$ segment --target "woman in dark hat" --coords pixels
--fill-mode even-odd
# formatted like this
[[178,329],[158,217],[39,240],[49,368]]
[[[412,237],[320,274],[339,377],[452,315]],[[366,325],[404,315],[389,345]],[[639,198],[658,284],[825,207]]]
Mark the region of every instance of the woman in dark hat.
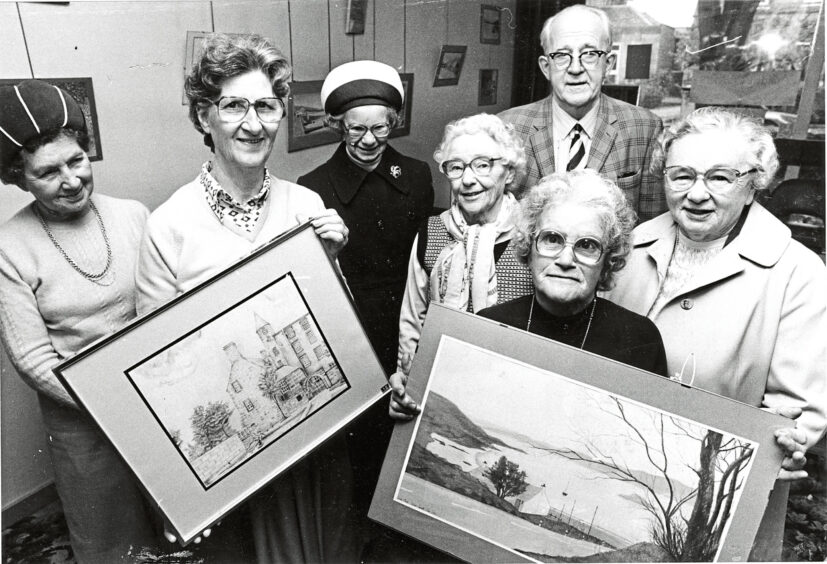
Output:
[[82,110],[68,93],[45,82],[28,79],[14,86],[0,87],[0,180],[30,193],[35,199],[0,227],[0,337],[17,372],[37,393],[45,427],[49,435],[48,445],[57,489],[67,522],[74,556],[78,562],[115,562],[156,543],[151,519],[132,474],[90,417],[80,409],[52,372],[54,366],[92,342],[116,330],[135,317],[134,267],[137,250],[148,212],[141,203],[93,194],[93,177],[88,155],[89,139]]
[[[386,372],[394,372],[397,360],[399,313],[406,280],[408,256],[419,226],[431,213],[434,195],[430,169],[426,163],[401,154],[388,144],[389,133],[397,126],[404,101],[404,89],[397,71],[384,63],[364,60],[346,63],[333,69],[325,79],[320,93],[328,127],[341,136],[342,142],[327,162],[298,179],[297,183],[318,193],[327,207],[335,209],[351,230],[349,244],[339,255],[340,264],[370,340]],[[357,420],[348,433],[356,473],[357,500],[366,513],[392,429],[383,405],[377,405]]]

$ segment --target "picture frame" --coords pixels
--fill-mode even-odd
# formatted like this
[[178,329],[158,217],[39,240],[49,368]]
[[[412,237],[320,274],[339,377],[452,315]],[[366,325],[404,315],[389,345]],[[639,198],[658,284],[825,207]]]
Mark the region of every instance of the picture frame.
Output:
[[364,34],[367,5],[367,0],[347,0],[346,17],[345,34],[350,35],[357,35]]
[[[323,145],[341,142],[341,137],[325,126],[325,112],[321,105],[320,93],[324,80],[292,82],[290,94],[287,102],[288,152],[292,152]],[[401,73],[400,77],[404,91],[404,104],[402,110],[399,114],[399,124],[391,131],[390,138],[394,138],[411,134],[410,130],[412,114],[412,100],[414,81],[414,73]]]
[[[37,79],[58,87],[69,93],[79,105],[83,113],[89,138],[89,148],[87,154],[90,161],[99,161],[103,159],[100,129],[95,100],[93,82],[92,77],[48,78],[35,77]],[[0,86],[13,86],[28,78],[16,78],[14,79],[0,79]]]
[[467,46],[451,45],[443,45],[441,49],[438,64],[435,71],[435,75],[433,85],[435,87],[457,85],[460,77],[467,49]]
[[490,44],[499,45],[501,41],[501,8],[498,6],[481,4],[480,27],[480,42],[483,44]]
[[282,235],[201,284],[58,365],[54,373],[101,428],[168,523],[167,527],[185,544],[312,451],[384,395],[389,388],[385,374],[367,338],[342,277],[309,222]]
[[[423,411],[413,422],[396,424],[368,517],[468,562],[623,561],[668,561],[666,549],[656,543],[652,532],[686,516],[694,526],[713,515],[714,530],[699,529],[682,539],[701,554],[688,560],[746,561],[784,455],[775,444],[774,430],[794,426],[793,420],[496,322],[431,303],[406,387]],[[692,518],[700,488],[714,488],[713,500],[721,500],[720,506],[699,502],[696,518]],[[704,538],[719,538],[718,545],[695,542]],[[702,458],[708,462],[695,474]]]
[[478,106],[496,105],[497,101],[498,83],[498,69],[480,69],[479,74],[479,79]]

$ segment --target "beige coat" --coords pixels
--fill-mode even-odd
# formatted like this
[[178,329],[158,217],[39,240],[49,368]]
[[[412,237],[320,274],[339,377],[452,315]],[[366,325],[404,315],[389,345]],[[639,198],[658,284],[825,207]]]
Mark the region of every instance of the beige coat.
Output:
[[[825,405],[827,401],[826,348],[827,270],[819,257],[791,238],[789,229],[759,204],[753,203],[740,234],[694,277],[682,293],[673,298],[653,320],[660,331],[665,345],[669,374],[688,383],[692,378],[692,354],[695,362],[694,386],[755,406],[796,406],[804,410],[796,425],[806,431],[808,448],[816,442],[825,430]],[[616,286],[606,297],[634,312],[647,315],[656,298],[671,258],[676,236],[676,225],[668,212],[637,227],[634,232],[633,250]],[[750,560],[779,560],[788,485],[779,483],[773,490]]]

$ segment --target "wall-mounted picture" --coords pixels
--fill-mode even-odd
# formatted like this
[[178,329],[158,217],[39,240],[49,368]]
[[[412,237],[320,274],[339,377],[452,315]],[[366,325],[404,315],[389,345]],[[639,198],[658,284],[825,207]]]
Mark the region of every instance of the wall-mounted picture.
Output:
[[478,106],[496,105],[497,101],[498,81],[498,69],[480,69],[479,74],[479,81]]
[[[288,153],[312,147],[341,142],[340,137],[325,125],[325,113],[321,104],[320,93],[323,81],[292,82],[290,95],[287,105]],[[413,73],[404,73],[400,75],[404,90],[404,106],[399,114],[399,122],[389,136],[392,138],[408,135],[410,131],[414,77]]]
[[480,28],[480,42],[483,44],[500,44],[501,40],[501,12],[499,6],[487,5],[481,5]]
[[[34,77],[37,79],[54,85],[69,93],[80,106],[85,118],[87,131],[89,135],[89,149],[87,154],[90,161],[98,161],[102,159],[101,137],[95,101],[92,78],[88,77],[68,78],[48,78]],[[24,78],[17,79],[0,79],[0,86],[12,86],[21,82]]]
[[188,334],[174,344],[152,355],[125,372],[161,423],[170,439],[206,489],[319,410],[347,389],[349,385],[305,301],[292,274],[287,274],[262,291],[244,300]]
[[[792,423],[763,411],[680,383],[462,312],[431,305],[407,388],[423,409],[414,423],[396,426],[369,516],[465,561],[554,562],[745,561],[784,454],[774,445],[774,430]],[[719,416],[729,413],[725,424]]]
[[443,86],[457,85],[459,80],[467,49],[467,46],[447,45],[443,45],[441,50],[438,64],[436,69],[433,87]]
[[128,465],[172,531],[184,545],[318,447],[388,392],[387,378],[367,338],[344,282],[309,222],[283,234],[195,288],[184,293],[60,364],[54,371],[78,403],[87,411]]
[[364,34],[367,4],[367,0],[347,0],[346,19],[345,34],[354,35]]

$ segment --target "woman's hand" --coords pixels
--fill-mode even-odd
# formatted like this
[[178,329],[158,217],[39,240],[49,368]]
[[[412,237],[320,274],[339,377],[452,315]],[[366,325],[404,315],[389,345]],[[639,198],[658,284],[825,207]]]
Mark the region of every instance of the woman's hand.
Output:
[[[786,428],[775,431],[776,443],[785,453],[785,457],[778,475],[778,480],[789,481],[806,478],[809,474],[803,469],[806,463],[806,435],[803,430],[796,428]],[[803,411],[799,408],[791,407],[766,408],[770,411],[791,419],[797,419]]]
[[[207,539],[211,534],[212,528],[206,528],[191,542],[198,544],[201,542],[202,538]],[[165,525],[164,530],[164,535],[168,542],[172,543],[176,543],[178,540],[177,536],[173,533],[169,531]]]
[[[310,220],[317,235],[322,239],[325,247],[328,252],[333,258],[337,257],[339,252],[344,248],[348,241],[349,235],[349,230],[342,219],[334,209],[327,209]],[[300,223],[309,219],[305,216],[297,215],[297,219]]]
[[389,381],[392,389],[389,408],[389,414],[391,418],[402,421],[409,421],[422,411],[414,399],[406,393],[407,376],[410,370],[411,364],[411,355],[407,354],[402,358],[401,369],[390,376]]

